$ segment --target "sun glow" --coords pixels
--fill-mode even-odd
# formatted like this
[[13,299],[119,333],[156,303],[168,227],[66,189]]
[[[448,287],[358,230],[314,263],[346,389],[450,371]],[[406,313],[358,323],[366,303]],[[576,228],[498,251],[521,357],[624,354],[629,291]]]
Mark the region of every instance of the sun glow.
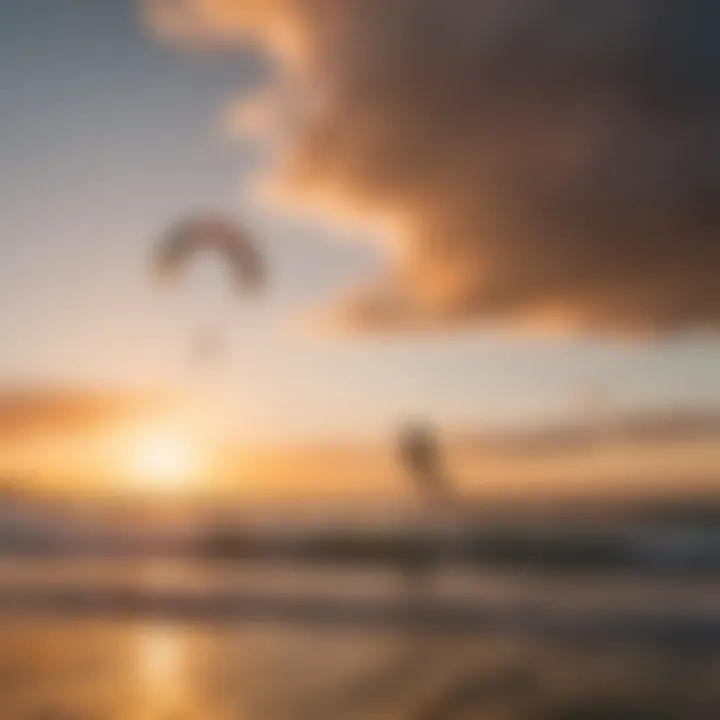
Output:
[[198,481],[202,470],[202,464],[199,451],[189,438],[169,433],[158,432],[138,440],[135,448],[131,452],[131,473],[137,485],[151,491],[174,491],[186,489],[194,482]]

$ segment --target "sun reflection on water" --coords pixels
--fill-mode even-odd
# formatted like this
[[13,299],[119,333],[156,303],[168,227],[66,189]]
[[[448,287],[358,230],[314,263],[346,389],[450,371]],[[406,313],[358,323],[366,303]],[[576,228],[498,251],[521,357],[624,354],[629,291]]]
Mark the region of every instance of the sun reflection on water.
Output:
[[173,717],[172,713],[182,711],[187,690],[187,649],[184,645],[182,634],[177,632],[171,625],[154,625],[141,628],[137,640],[137,674],[142,687],[143,707],[142,720],[166,716]]

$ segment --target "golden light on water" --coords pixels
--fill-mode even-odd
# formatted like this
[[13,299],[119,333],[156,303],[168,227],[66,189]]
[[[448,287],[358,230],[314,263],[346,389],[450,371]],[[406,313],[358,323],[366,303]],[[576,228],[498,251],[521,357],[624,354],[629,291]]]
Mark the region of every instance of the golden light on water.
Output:
[[140,681],[144,690],[132,716],[141,720],[151,720],[161,717],[182,717],[187,709],[188,699],[186,694],[191,680],[187,675],[188,648],[183,640],[184,636],[172,627],[164,625],[150,625],[143,628],[137,636],[137,649],[136,664]]
[[179,667],[182,656],[182,649],[175,634],[173,634],[172,629],[159,626],[151,626],[145,630],[140,639],[138,664],[142,669],[144,677],[155,686],[172,686],[178,681]]

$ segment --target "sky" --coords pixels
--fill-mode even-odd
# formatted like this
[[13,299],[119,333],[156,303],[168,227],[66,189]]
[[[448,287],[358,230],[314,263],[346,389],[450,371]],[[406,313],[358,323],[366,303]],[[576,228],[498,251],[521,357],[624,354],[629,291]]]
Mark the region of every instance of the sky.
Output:
[[[709,335],[633,337],[608,332],[617,316],[603,317],[584,334],[523,333],[477,321],[465,326],[431,324],[419,332],[305,333],[297,331],[297,316],[361,281],[374,293],[385,264],[381,246],[362,223],[338,222],[268,202],[253,190],[269,162],[266,150],[254,139],[232,142],[222,127],[229,107],[272,83],[278,71],[261,43],[199,50],[166,39],[135,3],[123,0],[38,0],[0,4],[0,376],[5,386],[175,389],[188,387],[210,397],[229,432],[246,443],[384,435],[408,416],[430,417],[442,427],[467,428],[492,423],[535,422],[583,411],[589,388],[600,388],[609,406],[619,409],[720,405],[720,345]],[[269,261],[272,279],[264,297],[251,303],[233,302],[218,268],[200,267],[178,288],[161,292],[148,281],[147,257],[155,239],[172,221],[206,207],[230,214],[252,230]],[[476,200],[458,200],[474,188],[470,169],[456,180],[464,185],[426,219],[430,227],[447,220],[448,233],[477,231],[476,217],[454,219]],[[432,257],[456,281],[461,265],[478,261],[472,243],[425,250],[417,252],[419,277],[432,277]],[[228,336],[225,357],[209,372],[194,368],[187,355],[193,334],[208,326]],[[667,296],[649,291],[638,300],[652,320],[680,319],[687,308],[713,306],[709,295],[679,292],[670,299],[684,310],[666,314]],[[345,126],[339,117],[317,144],[312,161],[298,159],[299,174],[333,173],[332,137],[356,132],[350,119]],[[433,276],[429,283],[433,320],[455,314],[456,298],[440,292],[446,286]],[[359,162],[347,138],[339,137],[336,176],[343,180]],[[497,245],[533,257],[524,226]],[[647,269],[648,286],[668,288],[665,263]],[[487,265],[498,268],[497,298],[505,298],[504,254]],[[473,317],[481,303],[475,275],[468,279]],[[583,277],[584,266],[564,266],[559,258],[560,277]],[[542,288],[553,275],[532,272],[527,285]],[[382,188],[391,198],[406,193],[379,175]],[[563,303],[577,297],[577,283],[567,283]],[[414,173],[427,173],[431,158],[420,157]],[[655,198],[644,186],[635,189],[640,203]],[[703,260],[703,247],[717,247],[717,234],[692,256]],[[403,204],[402,213],[421,213],[423,205]],[[612,264],[621,262],[621,250],[608,246]],[[622,279],[602,281],[624,293]],[[440,197],[444,187],[430,187],[431,198]],[[499,198],[510,205],[519,192]],[[501,177],[515,188],[517,176]],[[700,273],[693,287],[706,288]],[[368,176],[376,177],[368,155]],[[514,316],[518,302],[507,304]],[[516,171],[518,158],[507,160]]]

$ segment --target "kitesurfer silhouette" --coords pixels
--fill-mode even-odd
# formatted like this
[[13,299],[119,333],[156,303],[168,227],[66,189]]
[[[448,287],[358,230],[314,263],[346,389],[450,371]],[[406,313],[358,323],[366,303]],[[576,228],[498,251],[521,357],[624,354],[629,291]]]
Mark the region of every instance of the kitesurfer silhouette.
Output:
[[449,489],[443,473],[439,442],[433,429],[425,423],[415,422],[406,425],[402,428],[399,439],[399,450],[401,462],[404,466],[409,478],[419,492],[422,500],[429,501],[434,501],[447,498],[449,494]]

